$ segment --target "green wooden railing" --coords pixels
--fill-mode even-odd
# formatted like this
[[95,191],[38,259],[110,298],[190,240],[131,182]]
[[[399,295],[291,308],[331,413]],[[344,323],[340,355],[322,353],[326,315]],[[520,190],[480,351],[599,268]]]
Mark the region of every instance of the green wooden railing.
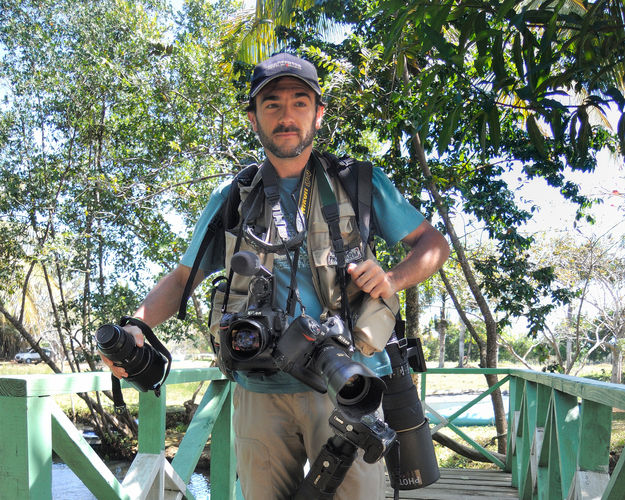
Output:
[[[221,500],[237,498],[233,445],[231,383],[224,379],[216,368],[172,370],[166,385],[207,380],[211,381],[171,464],[164,459],[166,386],[160,399],[149,393],[141,393],[139,399],[139,437],[138,454],[122,483],[116,479],[53,400],[54,395],[110,389],[109,373],[14,376],[0,376],[0,497],[15,499],[51,499],[52,451],[56,452],[98,499],[194,498],[186,488],[207,440],[211,436],[211,497]],[[512,482],[523,499],[623,499],[625,488],[625,454],[621,456],[611,476],[607,473],[613,409],[625,410],[625,387],[567,376],[515,369],[429,369],[421,378],[422,399],[427,406],[427,380],[432,376],[480,374],[497,374],[500,380],[497,386],[484,391],[438,426],[446,426],[456,433],[493,463],[512,473]],[[508,452],[504,461],[474,441],[453,422],[467,410],[497,388],[509,390],[508,435]]]
[[[217,368],[172,370],[159,398],[152,393],[139,393],[139,422],[138,453],[123,481],[119,482],[53,400],[56,395],[112,389],[110,373],[100,372],[73,374],[11,376],[0,376],[0,498],[43,500],[52,499],[52,450],[64,461],[98,499],[127,499],[194,498],[186,487],[209,437],[211,435],[211,454],[210,485],[213,498],[235,499],[235,462],[233,446],[231,383],[225,380]],[[165,458],[165,423],[167,386],[203,380],[211,380],[171,464]]]
[[[427,407],[427,378],[434,375],[495,374],[501,378],[496,385],[483,392],[442,422],[490,461],[512,474],[512,485],[518,489],[520,499],[586,499],[623,500],[625,496],[625,454],[622,454],[612,474],[608,474],[612,418],[615,409],[625,410],[625,386],[569,376],[516,369],[441,369],[430,369],[421,375],[421,397]],[[505,463],[474,441],[452,422],[498,387],[504,389],[507,384],[509,392],[507,452]]]

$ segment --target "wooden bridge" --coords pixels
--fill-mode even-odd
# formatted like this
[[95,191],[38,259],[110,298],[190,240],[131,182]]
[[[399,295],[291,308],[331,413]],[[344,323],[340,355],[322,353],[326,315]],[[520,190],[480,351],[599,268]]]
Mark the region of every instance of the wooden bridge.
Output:
[[[118,481],[54,401],[52,396],[110,389],[111,381],[109,372],[49,375],[0,376],[0,498],[43,500],[52,499],[52,454],[54,450],[98,499],[195,499],[187,486],[207,440],[211,436],[211,462],[210,475],[211,497],[216,500],[235,500],[237,496],[232,421],[231,383],[223,378],[217,368],[172,370],[166,385],[211,380],[172,462],[165,460],[166,386],[158,399],[151,393],[140,393],[138,453],[123,481]],[[494,388],[485,391],[442,423],[464,439],[500,469],[492,471],[443,470],[439,481],[427,488],[401,492],[400,499],[419,498],[459,500],[481,498],[496,499],[586,499],[623,500],[625,496],[625,453],[621,456],[612,474],[608,472],[609,451],[613,409],[625,410],[625,387],[567,376],[514,369],[431,369],[421,377],[422,400],[427,388],[427,376],[450,374],[496,374],[501,378],[497,386],[509,389],[508,452],[504,462],[476,443],[454,424],[454,420],[467,409],[491,393]],[[389,488],[386,498],[394,498]]]

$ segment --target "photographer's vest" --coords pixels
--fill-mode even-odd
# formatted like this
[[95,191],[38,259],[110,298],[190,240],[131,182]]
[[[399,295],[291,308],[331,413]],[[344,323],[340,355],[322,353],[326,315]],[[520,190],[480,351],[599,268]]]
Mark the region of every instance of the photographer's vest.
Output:
[[[322,197],[319,186],[321,170],[316,172],[309,194],[307,217],[306,247],[312,273],[313,285],[323,309],[321,322],[328,316],[341,314],[341,298],[342,294],[337,271],[337,261],[331,238],[328,224],[324,218]],[[237,250],[248,250],[259,255],[262,265],[269,270],[273,269],[274,253],[265,253],[242,237],[242,225],[250,205],[248,198],[262,191],[262,167],[257,172],[249,186],[239,183],[241,202],[238,209],[240,222],[237,227],[225,231],[226,253],[225,257],[226,275],[230,277],[230,286],[227,295],[227,308],[222,310],[225,292],[217,290],[212,304],[211,333],[217,335],[220,320],[223,313],[244,312],[247,307],[250,278],[230,271],[230,259]],[[383,350],[394,329],[400,301],[395,293],[390,299],[374,299],[348,280],[345,292],[348,299],[356,346],[366,355]],[[362,248],[366,253],[364,259],[376,260],[368,244],[363,244],[351,200],[336,177],[329,174],[325,160],[318,157],[320,161],[320,167],[325,170],[339,213],[338,225],[347,257],[346,265],[351,261],[362,260]],[[247,224],[267,228],[267,241],[272,243],[280,241],[271,209],[266,199],[253,221],[247,219]]]

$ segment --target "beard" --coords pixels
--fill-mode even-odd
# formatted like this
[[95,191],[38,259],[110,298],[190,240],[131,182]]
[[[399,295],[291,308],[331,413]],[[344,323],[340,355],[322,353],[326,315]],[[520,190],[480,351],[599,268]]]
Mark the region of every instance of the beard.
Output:
[[257,135],[264,148],[278,158],[294,158],[299,156],[306,148],[312,144],[317,131],[315,126],[316,116],[312,122],[308,130],[303,133],[302,130],[294,126],[284,127],[286,126],[277,126],[272,132],[272,134],[288,132],[297,132],[300,139],[296,145],[292,146],[278,146],[263,129],[259,123],[257,123]]

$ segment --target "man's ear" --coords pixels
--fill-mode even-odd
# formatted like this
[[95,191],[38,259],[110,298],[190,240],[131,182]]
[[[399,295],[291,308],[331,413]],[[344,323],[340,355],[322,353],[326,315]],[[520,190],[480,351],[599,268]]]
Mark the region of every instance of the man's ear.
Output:
[[325,109],[325,107],[321,105],[317,106],[317,110],[315,124],[316,129],[319,130],[321,127],[322,123],[322,119],[324,115]]
[[248,118],[252,126],[254,132],[257,132],[257,123],[256,116],[255,112],[249,111],[247,112]]

